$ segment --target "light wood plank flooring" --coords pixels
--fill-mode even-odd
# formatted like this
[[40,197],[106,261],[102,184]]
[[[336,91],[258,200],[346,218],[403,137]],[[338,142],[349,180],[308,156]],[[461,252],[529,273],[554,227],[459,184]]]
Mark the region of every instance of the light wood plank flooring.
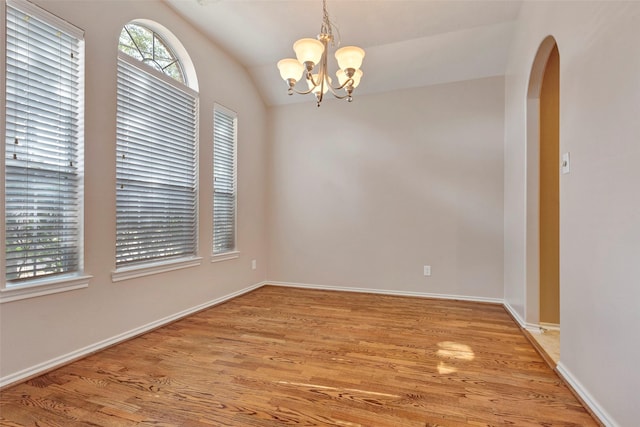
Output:
[[491,304],[287,288],[267,286],[250,293],[1,392],[0,397],[0,426],[124,426],[143,425],[166,426],[392,426],[588,426],[597,425],[554,372],[549,368],[501,306]]
[[556,329],[550,329],[540,328],[540,331],[531,331],[530,334],[540,348],[539,350],[545,352],[553,366],[558,364],[560,360],[560,330]]

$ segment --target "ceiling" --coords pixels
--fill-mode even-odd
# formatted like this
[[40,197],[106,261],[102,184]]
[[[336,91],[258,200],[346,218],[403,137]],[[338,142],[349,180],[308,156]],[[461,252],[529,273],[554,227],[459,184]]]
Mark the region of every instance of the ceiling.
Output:
[[[522,0],[327,0],[327,6],[331,20],[338,28],[343,46],[356,45],[365,49],[366,54],[362,68],[364,74],[361,84],[354,92],[354,96],[463,80],[500,75],[504,75],[510,41]],[[293,42],[302,37],[315,37],[319,31],[322,18],[322,0],[165,0],[171,7],[239,61],[251,74],[265,102],[270,106],[310,100],[311,96],[287,95],[287,85],[280,77],[275,64],[282,58],[295,57],[292,47]],[[333,75],[337,67],[331,51],[330,69]]]

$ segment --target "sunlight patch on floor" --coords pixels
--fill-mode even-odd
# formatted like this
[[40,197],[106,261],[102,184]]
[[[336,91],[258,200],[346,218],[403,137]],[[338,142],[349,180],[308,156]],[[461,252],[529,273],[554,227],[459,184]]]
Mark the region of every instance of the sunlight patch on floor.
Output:
[[445,360],[439,362],[437,368],[438,372],[441,374],[448,374],[456,372],[457,368],[446,363],[446,360],[457,359],[457,360],[472,361],[476,356],[470,346],[456,342],[444,341],[437,344],[439,349],[436,353],[439,357]]

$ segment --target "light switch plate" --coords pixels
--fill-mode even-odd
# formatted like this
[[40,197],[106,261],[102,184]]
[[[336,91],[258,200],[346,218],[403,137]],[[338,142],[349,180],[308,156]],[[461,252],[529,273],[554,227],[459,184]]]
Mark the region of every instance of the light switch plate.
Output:
[[567,152],[562,154],[561,165],[561,170],[562,174],[566,174],[570,173],[570,159],[569,152]]

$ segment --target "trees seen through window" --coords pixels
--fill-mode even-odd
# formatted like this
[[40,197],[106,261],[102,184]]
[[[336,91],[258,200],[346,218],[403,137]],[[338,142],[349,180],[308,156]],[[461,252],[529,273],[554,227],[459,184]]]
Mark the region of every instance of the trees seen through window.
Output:
[[171,50],[157,34],[148,28],[132,23],[128,23],[122,30],[119,39],[119,50],[134,58],[175,79],[182,83],[186,83],[182,69],[178,60]]

